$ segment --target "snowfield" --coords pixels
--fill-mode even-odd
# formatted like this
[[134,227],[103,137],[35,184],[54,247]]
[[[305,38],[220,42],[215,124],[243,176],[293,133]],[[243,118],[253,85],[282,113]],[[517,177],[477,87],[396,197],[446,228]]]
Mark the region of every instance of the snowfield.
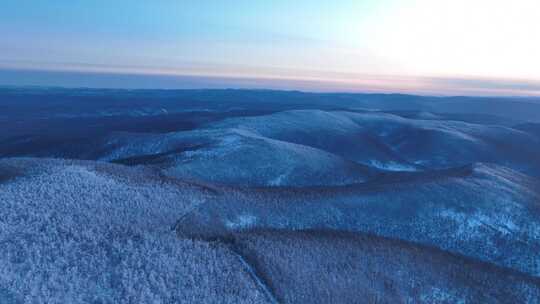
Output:
[[368,94],[316,94],[296,92],[229,90],[146,91],[0,88],[0,304],[39,303],[530,303],[540,303],[540,103],[528,99],[455,97],[449,98]]

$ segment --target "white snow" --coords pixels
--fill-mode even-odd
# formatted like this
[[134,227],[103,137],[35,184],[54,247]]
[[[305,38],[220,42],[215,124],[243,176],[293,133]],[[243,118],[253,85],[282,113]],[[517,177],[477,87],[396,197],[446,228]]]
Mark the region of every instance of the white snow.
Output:
[[255,225],[257,221],[257,217],[252,215],[246,214],[243,214],[239,215],[231,221],[226,221],[226,224],[225,222],[227,228],[236,230],[240,230],[248,228],[255,226]]
[[41,160],[11,161],[28,173],[0,184],[0,274],[0,295],[13,299],[14,303],[254,303],[265,303],[265,296],[242,269],[241,263],[227,248],[196,241],[178,239],[171,228],[178,219],[193,206],[205,200],[205,195],[196,187],[164,183],[140,172],[116,166]]

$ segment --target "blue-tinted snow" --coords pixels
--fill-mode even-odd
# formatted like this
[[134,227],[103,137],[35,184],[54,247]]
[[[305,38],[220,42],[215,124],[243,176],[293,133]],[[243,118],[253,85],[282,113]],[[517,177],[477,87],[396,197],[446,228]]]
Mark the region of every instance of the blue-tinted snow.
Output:
[[19,159],[0,161],[0,168],[14,168],[25,173],[0,184],[0,280],[0,303],[9,298],[15,303],[176,303],[181,302],[204,303],[265,303],[266,299],[247,274],[240,261],[223,246],[188,240],[179,240],[171,229],[177,219],[195,206],[206,201],[206,192],[197,186],[171,183],[155,178],[149,173],[103,164],[40,160]]
[[540,102],[525,98],[483,98],[364,94],[318,94],[295,92],[226,90],[162,91],[14,88],[0,88],[0,303],[335,303],[364,301],[378,303],[535,303],[539,301],[540,251],[540,132]]

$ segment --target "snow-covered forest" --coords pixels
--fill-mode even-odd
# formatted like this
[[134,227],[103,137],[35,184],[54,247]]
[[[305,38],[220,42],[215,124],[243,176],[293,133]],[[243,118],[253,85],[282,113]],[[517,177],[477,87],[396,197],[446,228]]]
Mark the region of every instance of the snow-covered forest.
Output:
[[540,100],[532,98],[433,97],[389,94],[320,94],[289,91],[211,90],[124,90],[0,88],[0,304],[29,303],[540,303]]

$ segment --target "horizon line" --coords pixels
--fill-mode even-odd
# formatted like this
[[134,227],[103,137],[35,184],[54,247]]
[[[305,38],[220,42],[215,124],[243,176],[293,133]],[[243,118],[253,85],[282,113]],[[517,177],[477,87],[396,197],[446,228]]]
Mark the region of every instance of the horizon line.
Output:
[[[316,93],[355,94],[396,94],[441,97],[540,97],[540,81],[507,79],[460,77],[431,77],[368,75],[355,74],[359,79],[337,79],[263,75],[198,74],[194,73],[162,73],[158,71],[85,70],[72,67],[58,68],[45,68],[4,66],[0,65],[0,86],[9,87],[35,87],[93,89],[139,90],[185,90],[192,89],[207,90],[220,89],[294,91]],[[153,80],[154,85],[149,85],[148,80]]]

